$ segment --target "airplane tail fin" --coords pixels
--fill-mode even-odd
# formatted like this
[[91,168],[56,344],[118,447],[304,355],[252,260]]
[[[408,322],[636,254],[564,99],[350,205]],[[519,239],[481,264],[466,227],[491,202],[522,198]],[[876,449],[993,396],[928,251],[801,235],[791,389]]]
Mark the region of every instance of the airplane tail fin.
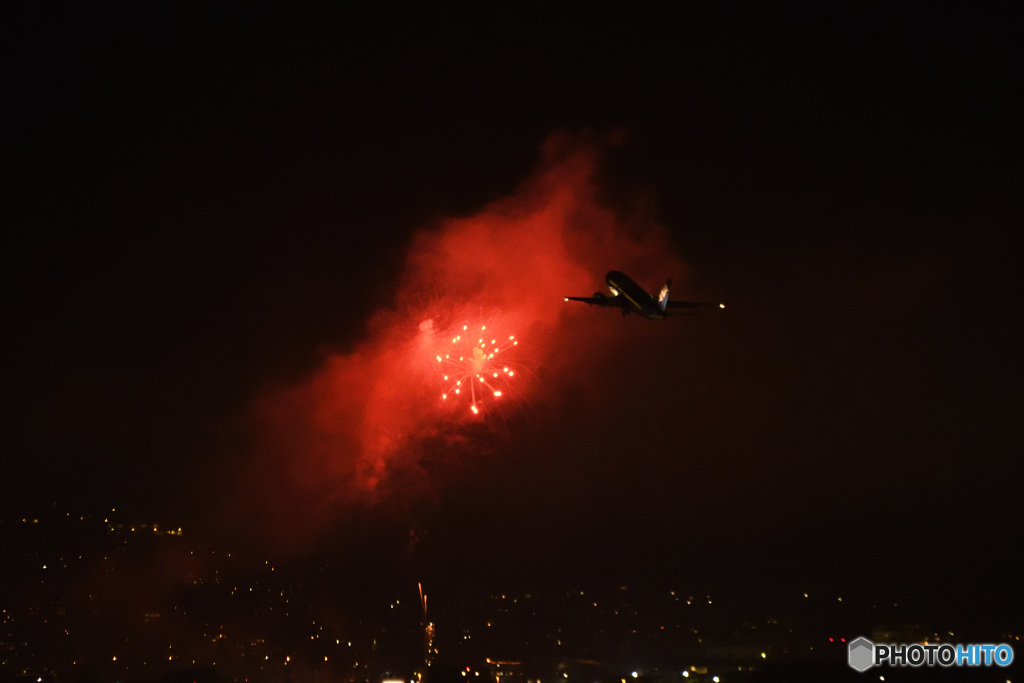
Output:
[[665,311],[668,303],[671,280],[667,278],[666,282],[660,290],[657,302],[660,310],[663,312]]

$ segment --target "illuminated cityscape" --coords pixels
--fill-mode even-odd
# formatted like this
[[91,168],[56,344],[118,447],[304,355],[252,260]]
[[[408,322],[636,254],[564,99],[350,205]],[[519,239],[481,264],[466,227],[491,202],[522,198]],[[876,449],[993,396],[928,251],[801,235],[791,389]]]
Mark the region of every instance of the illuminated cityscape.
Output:
[[824,665],[844,659],[847,640],[865,634],[875,639],[914,642],[953,642],[966,637],[1018,644],[1020,634],[982,624],[969,633],[956,633],[955,619],[920,618],[924,612],[888,599],[795,591],[782,600],[749,600],[682,587],[666,590],[626,585],[465,594],[431,599],[429,619],[424,586],[396,586],[392,597],[360,595],[359,586],[338,586],[331,561],[279,565],[270,561],[254,562],[227,551],[201,550],[191,544],[188,529],[123,518],[114,509],[104,517],[71,514],[3,520],[0,529],[7,561],[0,650],[0,678],[21,681],[132,680],[272,681],[370,683],[393,680],[536,682],[636,680],[650,682],[770,680],[759,676]]

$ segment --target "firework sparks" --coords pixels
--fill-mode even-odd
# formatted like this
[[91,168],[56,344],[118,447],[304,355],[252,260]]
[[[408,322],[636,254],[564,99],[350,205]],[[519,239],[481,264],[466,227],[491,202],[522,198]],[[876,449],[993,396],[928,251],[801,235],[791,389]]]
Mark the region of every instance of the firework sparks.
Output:
[[485,325],[471,325],[467,323],[454,329],[442,352],[435,357],[441,372],[445,388],[442,394],[442,401],[468,398],[470,411],[475,415],[479,414],[485,405],[502,397],[510,382],[515,376],[515,372],[506,361],[505,354],[520,344],[514,335],[497,335]]

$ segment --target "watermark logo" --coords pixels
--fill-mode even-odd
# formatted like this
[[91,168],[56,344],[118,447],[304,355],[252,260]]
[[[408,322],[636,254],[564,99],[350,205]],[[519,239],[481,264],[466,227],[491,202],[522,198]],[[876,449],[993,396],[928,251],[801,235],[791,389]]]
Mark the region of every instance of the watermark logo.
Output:
[[848,646],[848,660],[849,666],[859,672],[863,672],[874,666],[874,644],[866,638],[862,637],[858,638],[850,642]]
[[993,666],[1006,667],[1012,663],[1014,656],[1012,646],[1005,644],[890,644],[876,644],[864,637],[859,637],[848,643],[848,665],[858,672],[863,672],[873,667],[884,665],[898,667],[940,666],[945,667],[955,666],[984,667]]

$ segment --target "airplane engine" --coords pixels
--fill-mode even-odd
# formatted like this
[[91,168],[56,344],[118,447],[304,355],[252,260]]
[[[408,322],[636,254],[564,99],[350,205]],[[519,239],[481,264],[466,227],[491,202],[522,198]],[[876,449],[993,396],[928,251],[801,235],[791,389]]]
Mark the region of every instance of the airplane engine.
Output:
[[593,298],[605,298],[605,295],[601,292],[596,292],[593,294]]

